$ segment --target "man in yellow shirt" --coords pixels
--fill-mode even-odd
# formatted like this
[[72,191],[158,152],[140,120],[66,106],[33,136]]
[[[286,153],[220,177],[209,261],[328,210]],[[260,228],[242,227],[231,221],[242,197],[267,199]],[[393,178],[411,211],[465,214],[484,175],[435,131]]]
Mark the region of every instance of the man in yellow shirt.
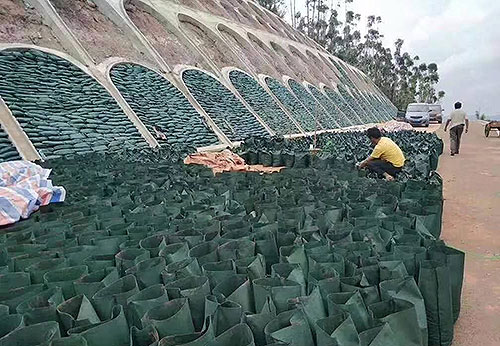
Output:
[[383,137],[379,129],[375,127],[367,130],[367,135],[372,143],[375,147],[371,155],[357,166],[361,169],[366,168],[376,173],[380,176],[384,176],[386,180],[393,181],[404,165],[405,161],[404,154],[397,144],[393,142],[390,138]]

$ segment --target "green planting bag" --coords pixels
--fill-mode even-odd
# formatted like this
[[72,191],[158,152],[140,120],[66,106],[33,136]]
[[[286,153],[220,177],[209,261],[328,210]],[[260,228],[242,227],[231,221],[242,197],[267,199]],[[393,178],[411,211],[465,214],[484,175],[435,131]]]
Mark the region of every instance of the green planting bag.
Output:
[[59,324],[54,321],[49,321],[20,328],[13,331],[0,339],[0,346],[14,346],[21,345],[25,346],[48,345],[53,340],[60,338]]
[[[96,247],[89,245],[83,245],[79,246],[74,246],[64,249],[62,256],[68,259],[69,263],[67,264],[70,266],[78,266],[83,264],[84,260],[91,256],[91,255],[95,253]],[[89,267],[89,271],[91,271],[90,269]]]
[[172,336],[168,336],[160,340],[157,346],[203,346],[207,345],[210,341],[214,340],[215,336],[210,317],[209,319],[208,317],[205,322],[203,330],[200,332],[189,334],[176,335]]
[[189,258],[189,257],[182,260],[167,265],[165,269],[167,273],[174,274],[177,279],[193,277],[194,276],[201,276],[201,269],[196,258]]
[[255,243],[257,253],[262,255],[265,257],[267,266],[270,268],[274,264],[279,263],[279,252],[276,241],[274,233],[270,231],[264,230],[260,230],[262,231],[254,233],[253,240]]
[[61,287],[64,298],[67,299],[71,298],[76,295],[74,287],[74,281],[79,279],[88,274],[88,266],[76,266],[74,267],[70,267],[59,269],[45,273],[44,278],[45,283],[49,288],[54,287]]
[[420,265],[418,281],[418,286],[424,299],[426,309],[429,340],[428,346],[447,346],[451,345],[453,338],[453,325],[454,321],[453,310],[452,293],[449,268],[443,263],[432,261],[422,261]]
[[289,301],[289,306],[297,309],[303,312],[307,319],[311,328],[314,328],[317,320],[322,319],[327,317],[327,310],[326,306],[325,306],[318,288],[315,288],[310,295],[291,299]]
[[136,280],[133,275],[128,275],[119,279],[98,291],[91,297],[95,308],[101,320],[105,320],[109,318],[115,305],[127,306],[127,299],[140,291]]
[[172,299],[188,298],[188,300],[190,311],[196,331],[200,331],[203,326],[205,315],[204,309],[205,307],[205,297],[210,294],[210,285],[207,277],[201,276],[192,276],[174,281],[165,285],[167,291],[168,297]]
[[58,321],[56,309],[58,305],[64,301],[62,291],[60,287],[54,287],[41,292],[18,305],[16,311],[24,317],[26,325],[30,325],[50,321]]
[[200,266],[203,266],[203,264],[211,262],[218,262],[218,257],[217,252],[218,244],[212,241],[213,242],[204,242],[193,247],[189,252],[189,257],[196,258]]
[[202,266],[202,270],[203,274],[208,278],[210,284],[211,290],[227,278],[232,276],[236,274],[236,268],[234,263],[231,259],[226,261],[206,263]]
[[127,299],[127,309],[129,316],[128,320],[132,325],[140,327],[142,318],[149,310],[157,305],[164,303],[168,301],[167,293],[163,285],[157,284],[146,288],[132,296]]
[[145,259],[149,259],[149,251],[142,249],[138,249],[128,248],[121,251],[115,255],[115,259],[118,272],[122,275],[124,275],[126,270],[134,266]]
[[213,323],[216,337],[223,333],[234,326],[241,323],[243,318],[243,310],[242,306],[229,300],[225,301],[217,306],[213,315]]
[[260,314],[265,304],[267,298],[268,296],[276,307],[278,313],[288,310],[288,301],[289,299],[298,297],[302,295],[302,288],[299,283],[285,279],[275,278],[261,278],[253,281],[253,288],[255,304],[255,311]]
[[7,314],[3,316],[0,316],[2,323],[1,321],[0,328],[0,340],[5,336],[11,332],[20,328],[24,327],[25,325],[23,316],[19,314],[15,314],[9,315],[7,310]]
[[189,249],[188,244],[184,242],[185,243],[176,243],[167,245],[165,248],[159,251],[159,256],[165,258],[167,264],[169,264],[183,260],[189,257]]
[[65,268],[68,264],[67,259],[63,258],[56,258],[52,259],[48,259],[39,261],[31,265],[24,270],[30,273],[32,283],[37,284],[44,283],[43,277],[46,272],[52,271],[58,269]]
[[328,315],[330,316],[338,314],[346,313],[350,314],[358,332],[364,331],[370,327],[372,322],[371,316],[369,314],[367,308],[359,291],[354,291],[352,292],[334,293],[327,295],[328,309]]
[[79,295],[65,301],[57,306],[57,312],[62,328],[65,333],[72,328],[100,323],[100,320],[96,313],[92,304],[85,295]]
[[130,329],[130,341],[129,346],[144,346],[157,345],[160,340],[159,335],[156,329],[153,325],[149,325],[141,329],[139,329],[133,325]]
[[144,260],[140,262],[134,266],[125,271],[126,276],[131,274],[135,276],[139,286],[142,289],[153,285],[162,283],[161,272],[165,269],[166,265],[165,259],[161,257],[157,257]]
[[0,274],[0,291],[5,291],[31,285],[30,275],[28,273],[18,272],[10,273],[8,272],[4,274]]
[[224,244],[219,246],[217,252],[218,250],[219,259],[221,261],[230,259],[234,260],[251,257],[255,255],[255,243],[247,239],[242,239],[240,240],[233,240],[229,241]]
[[168,336],[176,335],[191,334],[195,332],[195,329],[193,324],[189,306],[188,299],[184,298],[178,298],[158,305],[148,311],[142,318],[142,323],[144,326],[153,325],[158,332],[160,338]]
[[245,324],[238,324],[225,332],[213,340],[206,344],[206,346],[255,346],[253,335],[249,327]]
[[388,323],[392,330],[394,339],[400,344],[420,346],[424,345],[418,322],[416,311],[414,305],[407,301],[392,298],[392,299],[370,305],[368,308],[371,313],[375,323]]
[[127,235],[117,235],[115,236],[111,236],[97,237],[91,240],[92,245],[96,247],[95,254],[115,254],[120,252],[120,244],[130,239]]
[[367,305],[380,301],[380,294],[377,285],[370,285],[365,275],[363,274],[350,277],[341,278],[341,288],[342,292],[359,291],[364,301]]
[[280,262],[287,263],[294,263],[299,264],[303,272],[305,278],[308,274],[308,264],[307,257],[305,253],[305,246],[293,245],[291,246],[284,246],[280,247]]
[[417,317],[418,323],[421,333],[422,345],[427,345],[428,341],[427,320],[424,300],[413,277],[407,277],[405,278],[400,278],[381,282],[379,286],[381,294],[381,299],[384,301],[394,298],[406,301],[410,303],[414,306]]
[[301,294],[304,295],[306,294],[306,282],[302,268],[299,263],[279,263],[272,265],[271,270],[271,277],[275,277],[289,280],[297,283],[301,285]]
[[287,343],[291,346],[314,346],[313,336],[306,318],[303,313],[297,310],[284,311],[278,315],[266,325],[265,330],[266,339],[268,343],[279,342],[283,342]]
[[388,323],[384,323],[380,325],[369,329],[364,331],[359,334],[360,346],[400,346],[400,343],[395,339],[394,334],[391,328]]
[[88,267],[89,272],[92,273],[103,270],[110,267],[115,267],[115,263],[116,263],[114,254],[110,254],[106,255],[105,254],[101,255],[92,255],[86,258],[83,262],[84,265]]
[[150,252],[150,256],[151,258],[160,256],[159,255],[160,251],[166,247],[166,243],[165,238],[163,235],[153,235],[149,237],[142,239],[139,243],[140,247]]
[[129,346],[129,330],[122,306],[118,305],[113,308],[109,318],[99,323],[78,327],[69,330],[68,333],[70,336],[79,335],[83,337],[87,342],[88,346],[97,346],[101,345],[118,346]]
[[73,335],[75,336],[66,337],[52,340],[49,346],[88,346],[87,342],[85,338],[79,335]]
[[450,281],[451,286],[454,321],[456,322],[460,313],[461,301],[461,295],[463,282],[464,272],[465,253],[459,250],[445,246],[436,246],[428,249],[429,259],[443,263],[445,263],[449,269]]
[[266,265],[267,267],[266,259],[263,255],[259,254],[255,256],[246,258],[242,258],[235,261],[236,268],[237,274],[245,274],[251,281],[256,279],[265,277],[266,273]]
[[251,282],[246,275],[242,274],[237,274],[227,278],[219,284],[213,289],[213,293],[218,299],[223,300],[228,300],[235,303],[239,304],[242,308],[244,312],[249,312],[251,313],[255,311],[254,305],[255,307],[254,299]]
[[333,346],[341,345],[350,346],[359,346],[359,337],[355,326],[350,315],[345,313],[343,314],[338,314],[317,320],[315,329],[316,335],[316,345]]
[[250,328],[254,336],[255,344],[258,346],[265,345],[267,344],[264,330],[266,326],[270,321],[276,317],[276,308],[270,298],[271,297],[267,297],[264,306],[259,314],[246,314],[244,317],[245,322]]
[[18,288],[5,291],[0,291],[0,302],[1,304],[9,307],[11,313],[15,313],[18,305],[36,295],[40,293],[45,290],[45,285],[41,284],[36,284],[34,285],[26,286]]

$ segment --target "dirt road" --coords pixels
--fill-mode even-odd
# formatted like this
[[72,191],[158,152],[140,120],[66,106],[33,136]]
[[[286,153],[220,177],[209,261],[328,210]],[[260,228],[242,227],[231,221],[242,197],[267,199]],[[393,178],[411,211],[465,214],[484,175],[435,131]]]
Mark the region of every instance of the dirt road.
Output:
[[455,328],[455,340],[452,346],[500,346],[500,138],[495,136],[487,138],[484,135],[484,126],[478,123],[472,123],[469,133],[464,135],[460,155],[451,157],[449,153],[449,135],[439,128],[436,132],[445,142],[445,151],[440,160],[439,171],[444,181],[444,194],[445,202],[442,238],[450,245],[466,252],[465,282],[462,297],[462,308],[460,317]]

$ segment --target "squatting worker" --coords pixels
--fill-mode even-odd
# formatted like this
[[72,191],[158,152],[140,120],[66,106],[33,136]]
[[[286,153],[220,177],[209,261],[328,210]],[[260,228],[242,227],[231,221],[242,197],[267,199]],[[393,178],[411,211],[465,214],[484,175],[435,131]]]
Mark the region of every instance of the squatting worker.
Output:
[[462,109],[462,103],[458,102],[454,104],[455,110],[451,113],[445,125],[444,131],[447,131],[448,126],[450,126],[450,143],[451,157],[459,153],[460,146],[461,142],[461,138],[465,126],[465,133],[468,133],[469,121],[466,114]]
[[358,165],[359,169],[366,168],[376,173],[380,176],[384,176],[387,181],[393,181],[404,165],[405,161],[404,154],[397,144],[393,142],[390,138],[383,137],[379,129],[374,127],[367,130],[367,135],[374,146],[374,150],[370,156]]

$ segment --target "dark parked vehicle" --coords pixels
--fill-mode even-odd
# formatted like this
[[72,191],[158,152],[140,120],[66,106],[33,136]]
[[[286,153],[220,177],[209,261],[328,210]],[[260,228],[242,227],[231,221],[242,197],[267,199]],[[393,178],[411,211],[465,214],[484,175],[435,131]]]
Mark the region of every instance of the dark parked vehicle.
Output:
[[441,124],[443,120],[443,110],[440,104],[430,104],[429,107],[430,111],[429,113],[429,117],[430,121],[436,121]]

